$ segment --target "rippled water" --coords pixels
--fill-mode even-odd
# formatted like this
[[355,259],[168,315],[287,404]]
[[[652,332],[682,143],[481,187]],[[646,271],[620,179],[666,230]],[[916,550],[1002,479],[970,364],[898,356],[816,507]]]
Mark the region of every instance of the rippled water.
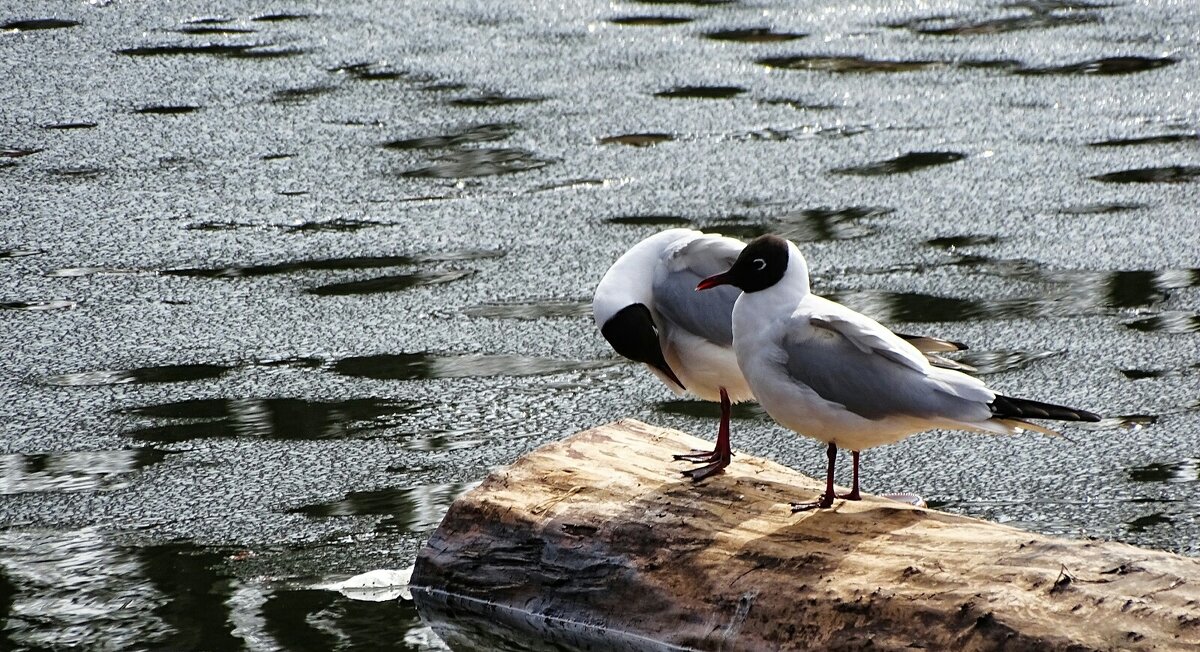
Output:
[[[533,447],[624,415],[713,437],[717,406],[673,396],[644,370],[617,359],[591,323],[590,292],[608,264],[637,240],[664,227],[697,228],[743,238],[778,232],[798,242],[809,260],[816,289],[901,331],[950,338],[971,346],[957,357],[1002,392],[1104,412],[1098,425],[1066,428],[1067,438],[926,434],[863,455],[864,488],[921,493],[933,506],[1053,534],[1100,537],[1200,554],[1200,407],[1195,390],[1200,361],[1200,110],[1196,6],[1059,2],[776,2],[394,3],[368,0],[269,7],[233,0],[145,4],[50,1],[0,7],[0,46],[9,92],[0,111],[0,321],[5,343],[0,369],[0,649],[444,649],[407,600],[368,601],[330,587],[369,570],[407,568],[453,498]],[[817,445],[781,431],[752,403],[734,407],[733,447],[818,474],[824,467]],[[438,625],[463,650],[569,645],[545,627],[495,640],[469,620]]]

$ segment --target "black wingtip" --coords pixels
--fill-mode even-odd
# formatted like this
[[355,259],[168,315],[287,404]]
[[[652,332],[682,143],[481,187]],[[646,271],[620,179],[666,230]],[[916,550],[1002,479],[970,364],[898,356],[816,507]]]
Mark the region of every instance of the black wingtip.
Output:
[[1031,400],[997,395],[989,406],[994,417],[1005,417],[1042,419],[1066,421],[1087,422],[1097,422],[1101,420],[1100,415],[1084,410]]

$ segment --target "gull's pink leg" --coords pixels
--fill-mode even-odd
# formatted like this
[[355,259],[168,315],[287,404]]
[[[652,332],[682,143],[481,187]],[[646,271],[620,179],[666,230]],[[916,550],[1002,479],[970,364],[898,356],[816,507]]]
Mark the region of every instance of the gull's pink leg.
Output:
[[837,497],[848,500],[861,500],[861,496],[859,486],[859,465],[860,451],[852,451],[853,469],[853,482],[851,491],[847,493],[838,495]]
[[831,507],[836,495],[834,489],[834,474],[837,451],[836,445],[830,442],[827,448],[827,468],[826,489],[823,495],[816,501],[805,503],[792,503],[791,506],[793,513],[815,509],[823,509]]
[[726,390],[723,386],[720,390],[721,402],[721,416],[715,448],[711,453],[696,456],[676,455],[675,459],[684,459],[696,462],[709,462],[704,466],[681,472],[686,476],[690,477],[693,481],[699,481],[718,473],[730,464],[732,455],[730,440],[730,429],[731,403]]

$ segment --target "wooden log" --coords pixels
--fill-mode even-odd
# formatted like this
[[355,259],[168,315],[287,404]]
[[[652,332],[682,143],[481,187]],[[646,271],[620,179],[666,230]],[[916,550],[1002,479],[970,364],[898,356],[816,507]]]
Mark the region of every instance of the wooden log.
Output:
[[696,486],[678,474],[685,464],[670,461],[673,453],[712,445],[679,432],[624,419],[542,447],[490,475],[480,486],[456,501],[418,558],[413,579],[419,609],[448,637],[489,636],[494,650],[507,647],[498,641],[529,641],[531,634],[578,649],[825,650],[1151,650],[1200,649],[1200,560],[1109,542],[1066,540],[869,496],[860,502],[837,501],[832,509],[792,515],[788,501],[809,500],[823,489],[822,483],[766,460],[739,453],[725,473]]

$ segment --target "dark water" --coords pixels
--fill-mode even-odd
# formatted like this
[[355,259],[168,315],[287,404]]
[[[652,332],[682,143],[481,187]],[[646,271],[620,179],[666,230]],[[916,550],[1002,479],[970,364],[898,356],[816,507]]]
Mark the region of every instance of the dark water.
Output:
[[[1097,537],[1200,555],[1200,399],[1200,192],[1198,7],[1075,2],[803,3],[716,0],[570,3],[263,3],[190,1],[144,5],[50,0],[0,5],[0,59],[6,63],[0,115],[0,425],[0,649],[444,649],[411,603],[386,592],[337,591],[337,582],[375,570],[406,570],[451,501],[487,474],[540,444],[626,415],[712,437],[717,406],[673,396],[641,368],[616,360],[589,317],[591,291],[609,263],[637,240],[665,227],[690,227],[746,238],[777,232],[798,242],[811,263],[815,289],[900,330],[964,341],[971,349],[957,356],[1002,392],[1103,412],[1101,424],[1065,429],[1066,438],[927,434],[863,454],[865,489],[922,494],[932,506],[1054,534]],[[734,408],[733,446],[815,474],[823,470],[819,445],[780,430],[752,404]],[[442,629],[463,649],[520,648],[520,636],[471,643],[478,632],[466,620]]]

